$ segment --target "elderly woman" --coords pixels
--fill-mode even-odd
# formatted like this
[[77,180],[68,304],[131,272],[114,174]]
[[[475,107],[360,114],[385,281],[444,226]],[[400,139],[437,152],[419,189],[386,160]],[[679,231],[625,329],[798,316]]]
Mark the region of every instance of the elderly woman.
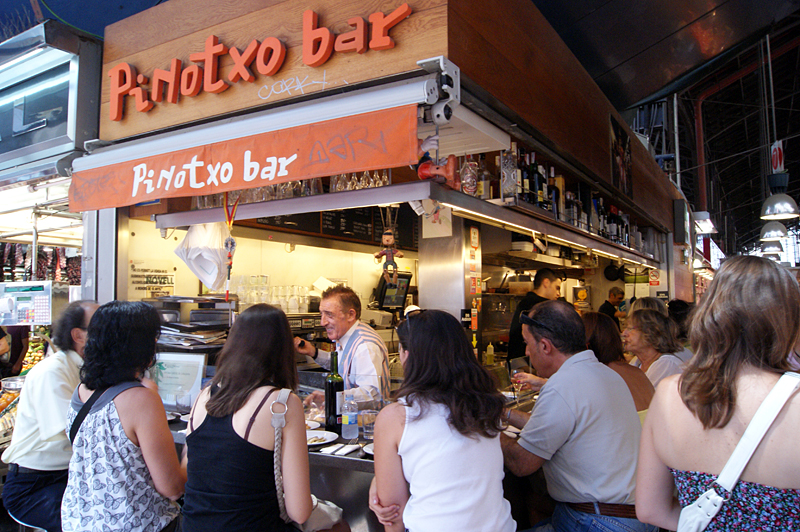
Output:
[[[669,377],[657,388],[642,433],[636,483],[636,511],[640,520],[671,530],[676,530],[681,509],[693,502],[714,483],[758,408],[783,374],[790,369],[789,354],[800,337],[800,289],[792,273],[772,261],[752,256],[738,256],[727,259],[721,267],[692,317],[689,336],[695,355],[681,377]],[[730,493],[715,484],[715,491],[725,499],[719,512],[709,524],[705,531],[800,530],[800,458],[795,445],[800,425],[800,396],[796,392],[784,406],[745,468],[739,481]]]
[[631,304],[630,313],[640,310],[648,309],[657,311],[665,316],[669,315],[666,304],[660,299],[653,297],[642,297],[634,300]]
[[587,345],[595,354],[598,360],[616,372],[622,377],[630,391],[637,411],[642,412],[647,410],[654,393],[654,386],[642,370],[625,362],[622,344],[616,325],[612,319],[607,315],[596,312],[585,312],[582,317],[586,331]]
[[664,378],[671,375],[680,374],[683,370],[684,362],[675,354],[683,350],[676,336],[676,324],[665,315],[655,310],[644,309],[632,312],[626,322],[626,327],[622,334],[622,340],[626,350],[637,357],[639,367],[644,371],[654,387]]

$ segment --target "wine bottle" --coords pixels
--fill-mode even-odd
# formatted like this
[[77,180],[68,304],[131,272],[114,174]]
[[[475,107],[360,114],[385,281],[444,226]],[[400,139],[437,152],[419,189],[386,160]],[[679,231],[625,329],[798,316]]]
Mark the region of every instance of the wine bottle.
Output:
[[480,154],[479,159],[479,165],[478,176],[479,174],[478,196],[485,200],[492,199],[492,195],[491,186],[492,176],[486,167],[486,154]]
[[556,183],[555,170],[555,166],[550,166],[550,175],[548,179],[548,184],[549,198],[552,211],[556,220],[563,220],[563,213],[560,208],[561,200],[561,192]]
[[331,352],[331,370],[326,379],[325,384],[325,430],[341,435],[341,407],[343,400],[344,381],[338,372],[338,355],[336,351]]
[[530,154],[525,152],[524,157],[521,156],[519,161],[521,169],[522,174],[523,186],[523,198],[525,202],[529,203],[533,203],[533,200],[531,192],[531,182],[529,168]]

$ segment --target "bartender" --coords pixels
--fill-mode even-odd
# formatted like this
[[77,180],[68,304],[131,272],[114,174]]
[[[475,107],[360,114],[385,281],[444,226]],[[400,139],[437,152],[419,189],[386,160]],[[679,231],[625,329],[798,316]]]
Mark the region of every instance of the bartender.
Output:
[[537,272],[534,278],[533,291],[528,293],[519,303],[515,311],[510,325],[508,351],[508,359],[524,357],[526,354],[526,347],[522,333],[522,326],[520,322],[520,314],[526,313],[538,303],[559,298],[562,281],[550,268],[541,268]]
[[[389,397],[389,379],[388,350],[379,335],[368,325],[360,321],[361,301],[352,289],[342,286],[334,286],[324,291],[320,302],[321,324],[325,328],[329,339],[335,341],[338,354],[338,371],[344,381],[345,390],[351,390],[357,403],[373,401],[378,402]],[[309,356],[326,369],[330,369],[330,356],[328,352],[317,348],[312,344],[295,337],[295,347],[299,353]],[[324,393],[316,390],[305,399],[307,405],[313,401],[321,405],[324,401]]]

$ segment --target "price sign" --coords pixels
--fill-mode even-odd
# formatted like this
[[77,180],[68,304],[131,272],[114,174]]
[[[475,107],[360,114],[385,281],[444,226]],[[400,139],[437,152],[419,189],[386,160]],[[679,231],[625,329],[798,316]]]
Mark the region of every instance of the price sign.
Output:
[[784,152],[782,144],[782,141],[776,141],[771,147],[771,163],[772,173],[780,173],[784,172]]

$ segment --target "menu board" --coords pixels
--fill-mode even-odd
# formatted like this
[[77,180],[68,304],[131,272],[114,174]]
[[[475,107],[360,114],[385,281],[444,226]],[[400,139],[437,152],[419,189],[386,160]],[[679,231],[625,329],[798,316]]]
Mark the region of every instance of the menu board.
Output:
[[258,218],[256,220],[257,224],[280,228],[290,229],[303,232],[320,234],[320,213],[314,212],[297,214]]
[[322,234],[333,236],[339,236],[366,242],[373,242],[373,224],[372,207],[334,211],[327,211],[322,213]]
[[[259,225],[317,235],[323,235],[331,238],[380,245],[383,231],[381,212],[386,207],[364,207],[352,209],[306,213],[258,218],[254,221]],[[395,207],[392,216],[397,225],[396,240],[397,247],[403,249],[417,249],[419,240],[419,216],[405,203],[400,205],[399,213]]]

